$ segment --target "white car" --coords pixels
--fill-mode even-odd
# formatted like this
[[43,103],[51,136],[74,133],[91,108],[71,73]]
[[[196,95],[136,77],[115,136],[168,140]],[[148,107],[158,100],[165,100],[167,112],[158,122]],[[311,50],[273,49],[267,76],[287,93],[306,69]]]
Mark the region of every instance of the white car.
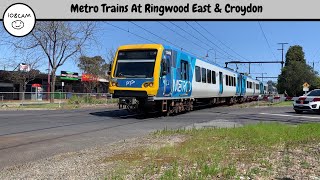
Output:
[[303,112],[303,111],[307,111],[320,112],[320,89],[316,89],[311,91],[310,92],[303,96],[300,96],[298,99],[294,100],[293,107],[294,111],[299,114]]

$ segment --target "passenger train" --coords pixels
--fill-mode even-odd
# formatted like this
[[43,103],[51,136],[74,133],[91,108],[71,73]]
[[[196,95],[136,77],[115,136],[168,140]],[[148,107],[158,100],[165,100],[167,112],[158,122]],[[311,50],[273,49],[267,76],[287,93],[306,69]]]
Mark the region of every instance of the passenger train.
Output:
[[259,95],[266,94],[268,85],[243,74],[196,57],[176,48],[160,44],[137,44],[135,45],[128,45],[120,46],[117,51],[110,72],[110,78],[109,91],[115,98],[119,98],[119,108],[126,108],[130,110],[149,111],[158,111],[168,115],[193,110],[194,104],[216,104],[225,103],[230,104],[256,100]]

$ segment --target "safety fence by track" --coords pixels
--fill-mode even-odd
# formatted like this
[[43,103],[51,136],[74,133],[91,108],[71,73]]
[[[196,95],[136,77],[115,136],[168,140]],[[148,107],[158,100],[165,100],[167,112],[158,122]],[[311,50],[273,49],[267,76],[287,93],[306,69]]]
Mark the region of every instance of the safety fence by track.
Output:
[[107,93],[83,93],[61,92],[53,92],[55,93],[41,92],[0,92],[0,107],[18,106],[37,105],[53,103],[58,104],[67,104],[65,103],[72,104],[105,104],[118,103],[118,99],[113,98],[111,94]]

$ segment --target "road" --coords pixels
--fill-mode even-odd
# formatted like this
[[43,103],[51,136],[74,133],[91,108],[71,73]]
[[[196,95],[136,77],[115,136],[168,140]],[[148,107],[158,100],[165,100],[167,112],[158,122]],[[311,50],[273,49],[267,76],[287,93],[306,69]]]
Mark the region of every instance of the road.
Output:
[[165,117],[143,117],[129,114],[124,110],[103,110],[105,109],[85,110],[37,111],[0,111],[0,169],[9,166],[36,160],[71,151],[77,151],[99,145],[120,141],[126,139],[145,135],[153,131],[157,130],[198,126],[207,126],[228,127],[239,126],[250,123],[265,122],[278,122],[291,123],[295,124],[305,122],[320,122],[320,115],[314,114],[307,114],[299,115],[295,114],[291,107],[245,108],[223,107],[217,107],[198,110],[188,113],[175,116]]

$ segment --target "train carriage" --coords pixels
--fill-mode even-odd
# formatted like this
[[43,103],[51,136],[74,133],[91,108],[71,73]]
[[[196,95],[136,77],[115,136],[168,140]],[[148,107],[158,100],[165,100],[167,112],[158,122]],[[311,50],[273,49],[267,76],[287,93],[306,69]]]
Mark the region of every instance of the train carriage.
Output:
[[260,82],[230,69],[224,68],[216,64],[202,60],[178,49],[160,44],[140,44],[136,45],[126,45],[118,48],[110,73],[111,79],[109,90],[114,97],[119,98],[119,107],[125,106],[129,109],[134,109],[146,111],[157,110],[169,114],[193,110],[193,103],[205,103],[214,104],[226,102],[231,103],[244,101],[247,97],[251,97],[260,94]]

